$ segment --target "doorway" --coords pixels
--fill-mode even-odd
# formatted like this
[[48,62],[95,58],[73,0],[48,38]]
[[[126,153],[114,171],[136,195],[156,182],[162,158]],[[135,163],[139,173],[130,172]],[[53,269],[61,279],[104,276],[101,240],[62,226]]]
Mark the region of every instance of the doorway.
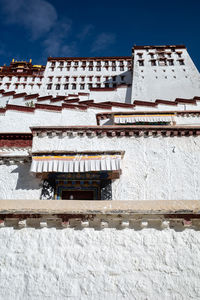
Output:
[[62,200],[94,200],[94,192],[91,190],[63,190],[62,193]]

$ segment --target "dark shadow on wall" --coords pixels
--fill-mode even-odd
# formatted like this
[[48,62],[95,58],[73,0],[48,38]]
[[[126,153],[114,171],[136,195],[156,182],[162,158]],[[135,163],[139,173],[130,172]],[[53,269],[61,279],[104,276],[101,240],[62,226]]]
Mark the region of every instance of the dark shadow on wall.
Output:
[[36,178],[34,174],[33,176],[30,172],[30,164],[26,164],[21,164],[16,167],[11,173],[18,173],[18,177],[16,187],[15,189],[18,190],[38,190],[40,189],[41,179]]
[[[130,70],[131,71],[126,71],[119,74],[118,75],[109,77],[108,80],[105,80],[103,81],[104,87],[116,88],[120,85],[124,84],[128,85],[127,86],[126,92],[125,99],[121,99],[120,103],[121,102],[124,103],[131,104],[132,84],[132,71]],[[119,99],[114,100],[114,101],[119,102]],[[119,90],[120,88],[120,87],[118,88]]]

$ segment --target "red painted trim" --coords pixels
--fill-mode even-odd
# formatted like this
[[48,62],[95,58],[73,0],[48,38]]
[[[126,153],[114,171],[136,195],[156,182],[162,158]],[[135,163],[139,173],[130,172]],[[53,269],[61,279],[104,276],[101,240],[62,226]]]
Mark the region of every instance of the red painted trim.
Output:
[[38,94],[31,94],[26,96],[25,95],[25,100],[33,99],[38,97],[40,95]]
[[86,105],[82,105],[68,104],[66,102],[62,104],[62,108],[77,109],[83,110],[87,110],[87,106]]
[[90,88],[90,91],[112,91],[116,90],[116,88]]
[[6,106],[6,110],[12,110],[26,112],[34,112],[35,110],[35,108],[25,106],[21,106],[17,105],[7,104]]
[[73,103],[78,103],[79,102],[79,98],[74,99],[64,100],[64,103],[68,104]]
[[12,91],[8,92],[3,92],[2,94],[3,98],[5,96],[11,96],[15,94],[15,91]]
[[115,107],[121,107],[132,108],[135,106],[133,104],[121,103],[119,102],[107,101],[105,102],[99,102],[102,104],[108,104]]
[[142,106],[150,106],[155,107],[157,104],[153,102],[149,102],[136,100],[132,103],[135,105]]
[[0,113],[5,113],[6,111],[6,109],[4,108],[0,108]]
[[108,105],[100,103],[85,103],[86,106],[91,107],[99,108],[106,109],[110,109],[108,110],[112,109],[112,105]]
[[154,102],[157,104],[171,105],[177,105],[177,102],[170,101],[166,100],[162,100],[158,99]]
[[89,94],[90,93],[85,93],[81,92],[77,94],[80,96],[88,96]]
[[0,147],[20,147],[18,148],[25,147],[32,147],[32,138],[33,138],[32,134],[18,133],[0,133]]
[[28,93],[21,93],[13,95],[13,98],[20,98],[28,95],[26,94]]
[[53,96],[49,95],[50,96],[46,96],[38,97],[37,100],[39,101],[48,100],[53,98]]
[[45,110],[56,111],[62,111],[62,107],[53,105],[43,104],[37,104],[36,102],[35,107],[37,109]]
[[68,97],[64,96],[58,96],[56,97],[51,99],[51,102],[61,101],[66,99]]
[[175,102],[180,103],[188,103],[191,104],[189,103],[194,104],[196,103],[196,100],[194,99],[189,99],[177,98],[176,97]]

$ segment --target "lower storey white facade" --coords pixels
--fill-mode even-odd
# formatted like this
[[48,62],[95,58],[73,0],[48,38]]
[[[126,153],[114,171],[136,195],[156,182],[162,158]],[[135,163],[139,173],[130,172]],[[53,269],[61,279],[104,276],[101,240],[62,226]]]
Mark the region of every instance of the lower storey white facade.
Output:
[[[50,137],[35,136],[33,142],[32,152],[39,153],[45,153],[54,151],[58,153],[63,153],[63,151],[70,153],[87,152],[96,153],[112,151],[123,153],[120,170],[114,171],[105,171],[74,173],[61,173],[57,172],[51,173],[30,173],[31,166],[31,162],[18,161],[13,157],[2,159],[4,163],[0,165],[0,199],[42,199],[44,192],[44,180],[53,182],[53,190],[50,198],[44,198],[45,199],[62,199],[62,190],[92,190],[97,193],[90,199],[109,200],[198,200],[200,197],[200,175],[199,166],[200,156],[199,152],[200,140],[200,136],[183,136],[165,137],[161,136],[119,137],[92,137],[86,136],[81,138],[80,136],[72,137],[67,136],[63,137],[58,136]],[[101,190],[107,186],[109,189],[109,198],[102,198]],[[113,173],[117,173],[117,175],[113,176]]]
[[119,230],[112,228],[97,230],[90,228],[79,230],[71,228],[59,230],[55,228],[45,228],[41,229],[27,228],[19,230],[10,227],[0,228],[1,251],[0,262],[1,269],[0,276],[0,298],[5,300],[20,299],[40,300],[52,299],[87,299],[104,300],[117,299],[147,299],[151,300],[170,299],[200,299],[199,281],[200,277],[200,247],[199,243],[200,232],[192,229],[181,230],[148,228],[139,230],[129,229]]

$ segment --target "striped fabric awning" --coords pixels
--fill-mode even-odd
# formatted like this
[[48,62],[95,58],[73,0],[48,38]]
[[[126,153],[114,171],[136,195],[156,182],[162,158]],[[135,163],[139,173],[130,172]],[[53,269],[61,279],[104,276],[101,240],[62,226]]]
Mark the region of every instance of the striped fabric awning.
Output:
[[120,170],[121,166],[121,154],[91,155],[79,154],[77,155],[43,155],[33,156],[32,159],[31,172],[39,173],[46,172],[59,172],[70,173],[78,172],[101,171],[105,171]]
[[148,115],[115,115],[114,118],[114,123],[117,124],[135,123],[142,122],[152,123],[165,122],[171,122],[172,120],[172,115],[168,114],[159,115],[157,114],[150,114]]

